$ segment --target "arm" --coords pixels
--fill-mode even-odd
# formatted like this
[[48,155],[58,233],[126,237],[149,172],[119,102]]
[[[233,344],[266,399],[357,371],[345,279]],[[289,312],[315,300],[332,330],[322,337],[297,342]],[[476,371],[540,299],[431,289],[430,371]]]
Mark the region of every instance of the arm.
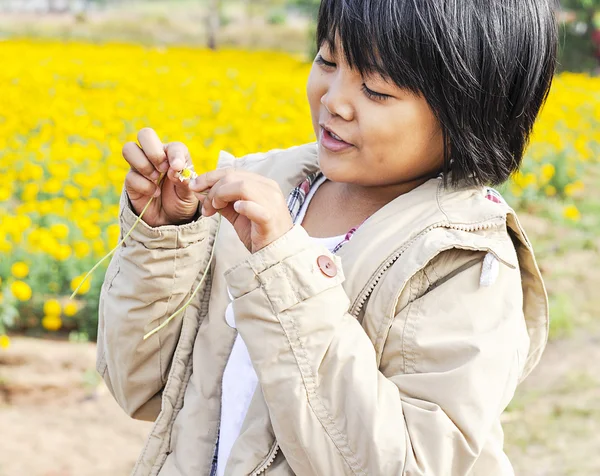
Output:
[[[198,313],[203,291],[199,291],[184,313],[159,332],[144,341],[143,336],[160,324],[186,301],[207,266],[214,233],[214,219],[199,218],[191,223],[178,226],[172,225],[153,228],[140,221],[126,242],[114,255],[107,271],[100,298],[98,336],[97,369],[120,406],[132,417],[147,420],[154,420],[160,411],[160,393],[166,382],[171,361],[179,336],[184,319],[189,315]],[[137,217],[131,209],[124,191],[121,201],[120,223],[122,236],[128,232]]]
[[[356,319],[347,313],[349,301],[341,284],[343,280],[339,259],[332,256],[339,270],[335,277],[326,277],[315,265],[318,255],[331,255],[323,248],[312,243],[302,228],[296,226],[291,231],[227,273],[226,278],[235,298],[233,305],[238,329],[244,339],[257,372],[279,444],[294,472],[302,475],[343,474],[409,474],[466,475],[490,436],[491,429],[514,392],[522,363],[518,357],[527,337],[522,315],[519,272],[503,266],[494,287],[479,288],[480,265],[468,267],[400,311],[394,321],[386,342],[382,363],[378,370],[372,343]],[[482,254],[464,252],[464,263]]]

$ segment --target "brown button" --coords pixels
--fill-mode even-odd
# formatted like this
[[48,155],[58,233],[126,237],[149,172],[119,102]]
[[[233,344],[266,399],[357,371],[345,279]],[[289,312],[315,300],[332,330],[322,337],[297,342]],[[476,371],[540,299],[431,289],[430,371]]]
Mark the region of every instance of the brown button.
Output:
[[335,264],[331,258],[325,255],[322,255],[317,258],[317,263],[322,273],[328,277],[332,277],[336,276],[337,272],[337,268]]

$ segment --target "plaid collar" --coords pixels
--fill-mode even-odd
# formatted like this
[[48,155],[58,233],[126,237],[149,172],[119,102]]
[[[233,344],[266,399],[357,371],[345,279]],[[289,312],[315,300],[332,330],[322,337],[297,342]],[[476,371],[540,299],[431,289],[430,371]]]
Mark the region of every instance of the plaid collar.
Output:
[[[289,194],[287,202],[288,209],[294,223],[295,223],[310,191],[313,186],[323,175],[320,170],[309,175],[296,187]],[[490,187],[484,188],[485,194],[485,198],[493,202],[505,204],[506,202],[498,191]],[[335,254],[345,243],[349,242],[354,234],[362,224],[354,227],[347,232],[343,240],[331,251]],[[442,178],[441,174],[438,178]]]
[[314,184],[322,176],[322,172],[318,171],[308,176],[296,187],[289,194],[287,202],[288,208],[293,221],[296,222],[303,205],[305,202],[310,190]]
[[[295,188],[289,194],[287,202],[288,208],[294,223],[295,223],[310,191],[313,186],[322,176],[322,172],[318,171],[308,176]],[[348,231],[342,240],[332,251],[334,254],[346,243],[350,240],[360,225],[352,228]]]

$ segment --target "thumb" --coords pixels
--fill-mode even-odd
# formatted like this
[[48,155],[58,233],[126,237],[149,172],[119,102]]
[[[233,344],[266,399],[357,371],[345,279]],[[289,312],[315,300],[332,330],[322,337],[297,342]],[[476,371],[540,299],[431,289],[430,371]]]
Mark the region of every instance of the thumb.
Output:
[[189,187],[190,180],[186,179],[182,179],[178,171],[176,171],[171,168],[167,173],[168,180],[172,183],[176,193],[179,198],[184,201],[198,203],[196,197]]

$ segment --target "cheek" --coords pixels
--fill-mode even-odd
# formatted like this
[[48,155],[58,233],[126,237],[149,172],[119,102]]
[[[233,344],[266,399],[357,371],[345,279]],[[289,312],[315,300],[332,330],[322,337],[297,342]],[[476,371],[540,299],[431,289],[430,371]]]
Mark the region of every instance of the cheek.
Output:
[[396,146],[400,143],[409,148],[417,150],[425,148],[429,149],[433,145],[432,142],[437,142],[439,127],[435,118],[429,111],[409,103],[401,104],[396,110],[390,110],[386,120],[379,120],[378,125],[379,139],[388,143]]
[[306,91],[310,109],[314,132],[317,137],[318,137],[320,106],[321,97],[325,94],[324,89],[325,89],[324,82],[322,75],[317,72],[313,66],[307,82]]
[[306,90],[307,97],[312,111],[316,106],[317,110],[320,103],[320,99],[324,93],[322,92],[323,86],[321,83],[323,82],[318,72],[315,71],[314,66],[310,73],[308,78]]
[[427,167],[437,163],[443,155],[443,144],[441,131],[433,114],[421,104],[411,104],[408,100],[386,110],[379,109],[376,114],[370,114],[367,126],[363,121],[363,139],[372,153],[371,159],[376,163],[387,164],[391,157],[402,156],[404,164],[422,164]]

